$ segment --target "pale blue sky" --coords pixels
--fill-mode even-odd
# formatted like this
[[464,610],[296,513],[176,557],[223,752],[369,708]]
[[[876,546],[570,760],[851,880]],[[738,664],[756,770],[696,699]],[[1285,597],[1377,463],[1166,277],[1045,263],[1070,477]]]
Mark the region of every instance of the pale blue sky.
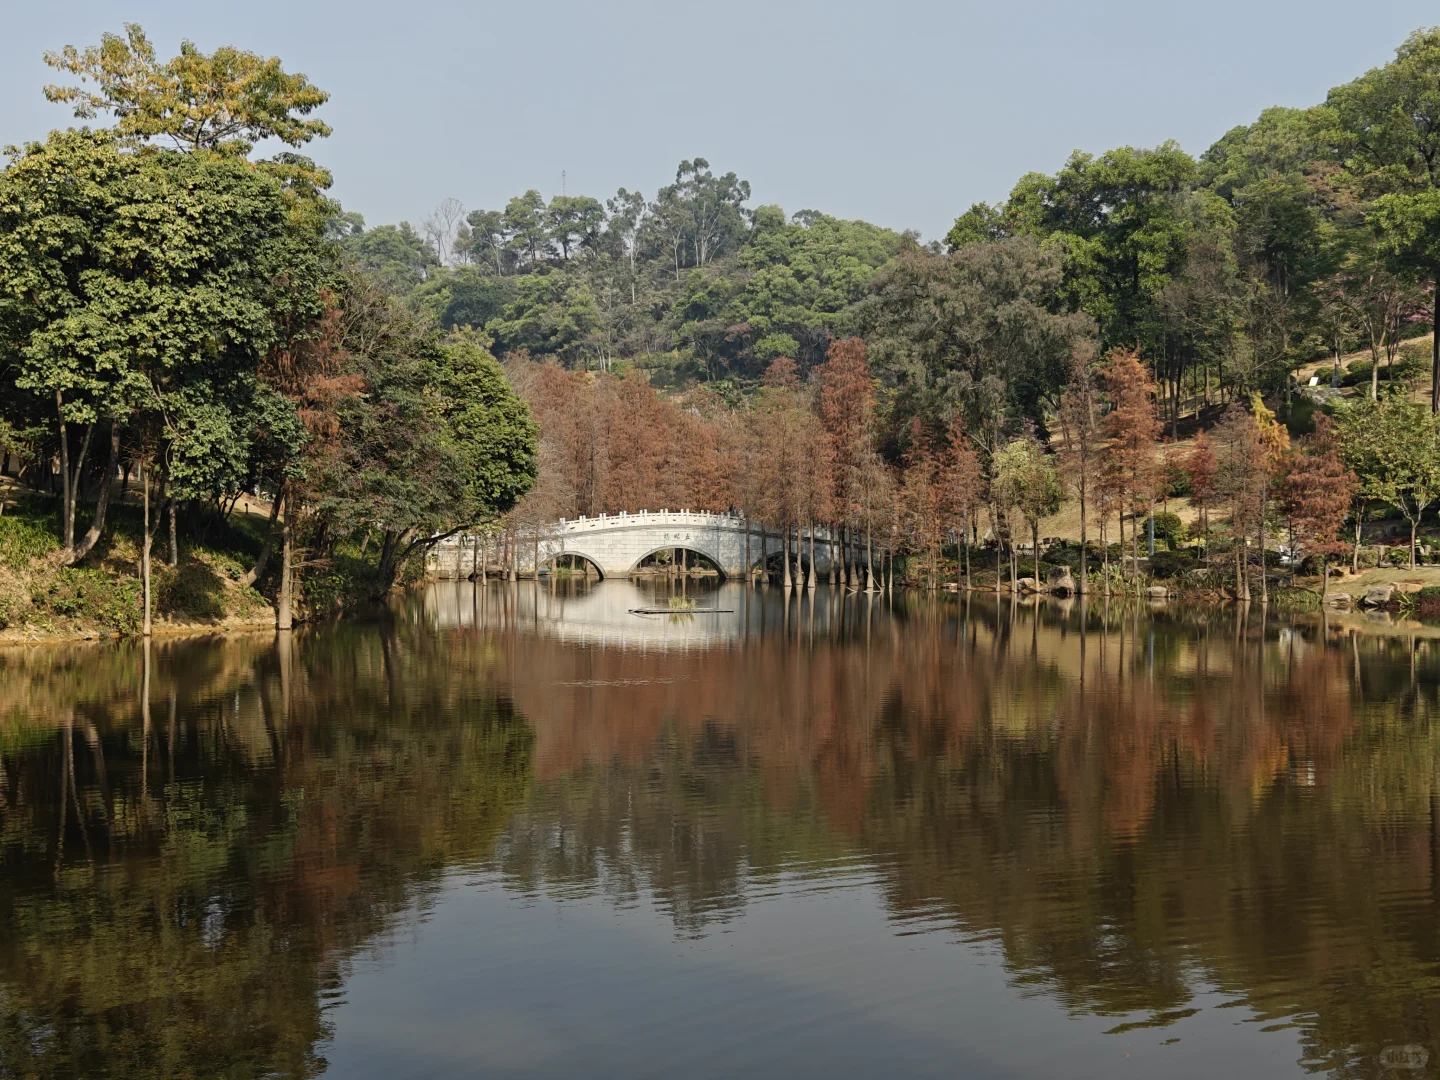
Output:
[[718,171],[734,170],[751,182],[756,202],[777,202],[789,212],[809,208],[938,236],[971,201],[1001,199],[1022,172],[1056,170],[1070,151],[1176,139],[1193,154],[1270,104],[1305,105],[1321,100],[1329,87],[1386,61],[1410,29],[1440,21],[1440,8],[1414,0],[1273,2],[1237,0],[1167,4],[1134,0],[1033,0],[1024,4],[751,0],[704,4],[613,2],[490,3],[263,0],[209,2],[75,0],[65,4],[6,0],[0,40],[0,143],[16,143],[70,122],[67,110],[44,102],[40,87],[53,77],[40,58],[45,48],[92,43],[127,20],[140,22],[165,56],[186,36],[207,50],[226,43],[277,56],[333,94],[322,115],[336,130],[313,154],[336,174],[335,195],[371,223],[424,217],[442,197],[455,196],[469,208],[497,206],[529,186],[557,193],[565,170],[570,192],[605,196],[621,185],[653,193],[683,157],[705,156]]

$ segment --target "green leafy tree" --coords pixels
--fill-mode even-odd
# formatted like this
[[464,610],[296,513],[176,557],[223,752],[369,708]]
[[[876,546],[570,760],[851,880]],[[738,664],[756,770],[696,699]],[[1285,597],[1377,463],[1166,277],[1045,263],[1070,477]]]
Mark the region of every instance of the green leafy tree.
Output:
[[1410,525],[1410,567],[1416,566],[1416,535],[1422,514],[1440,498],[1440,420],[1422,404],[1394,394],[1376,401],[1365,401],[1336,412],[1343,462],[1358,475],[1363,497],[1388,503],[1398,509]]
[[[1037,440],[1031,435],[1010,442],[997,453],[994,464],[994,485],[997,499],[1002,506],[1019,513],[1031,533],[1034,562],[1037,576],[1039,572],[1039,525],[1043,519],[1056,513],[1063,503],[1065,491],[1060,473]],[[1014,575],[1014,544],[1011,544],[1012,579]]]
[[593,249],[597,244],[604,225],[605,215],[604,206],[597,200],[588,196],[561,196],[552,197],[546,212],[550,238],[560,246],[562,257],[567,262],[575,249]]
[[362,227],[344,236],[341,242],[343,248],[358,265],[373,275],[389,292],[404,295],[430,279],[440,267],[438,256],[408,221],[397,225],[383,225],[367,230]]
[[1159,307],[1159,296],[1183,264],[1192,220],[1183,208],[1197,174],[1196,164],[1176,143],[1168,142],[1150,150],[1125,147],[1097,156],[1077,151],[1054,177],[1033,173],[1019,180],[1005,212],[1015,231],[1056,242],[1064,253],[1063,295],[1072,309],[1086,312],[1098,323],[1104,345],[1133,347],[1138,343],[1146,356],[1162,356],[1164,329]]
[[873,367],[893,386],[888,402],[891,433],[897,432],[918,415],[930,431],[941,431],[954,411],[963,413],[970,438],[985,462],[1014,434],[1021,417],[1040,418],[1055,402],[1066,381],[1068,361],[1074,342],[1094,332],[1092,322],[1083,314],[1056,314],[1063,274],[1059,252],[1029,237],[1014,237],[991,243],[968,244],[948,257],[917,249],[903,252],[877,276],[863,314]]
[[532,485],[536,470],[536,429],[526,406],[512,391],[495,359],[471,341],[443,343],[412,316],[391,307],[377,307],[352,324],[345,343],[365,392],[344,401],[336,412],[341,435],[315,466],[316,510],[340,532],[377,531],[381,535],[380,558],[372,590],[380,596],[391,587],[406,560],[461,529],[484,523],[509,510]]
[[510,199],[503,213],[503,218],[507,247],[532,268],[540,262],[553,256],[547,213],[543,198],[537,190],[530,189],[522,195]]
[[[1440,27],[1413,32],[1397,50],[1395,60],[1329,92],[1325,109],[1332,125],[1328,133],[1332,149],[1374,202],[1369,216],[1409,271],[1434,287],[1440,282]],[[1432,347],[1432,411],[1440,411],[1440,333],[1436,333]],[[1440,332],[1440,288],[1435,288],[1431,328]]]
[[[100,45],[78,49],[72,46],[45,55],[46,64],[94,84],[94,91],[82,86],[49,86],[44,89],[49,100],[74,105],[76,118],[89,119],[108,112],[116,119],[115,133],[122,139],[142,142],[164,137],[185,150],[209,149],[237,156],[247,156],[257,141],[274,138],[294,148],[330,134],[330,127],[309,115],[328,100],[328,94],[312,84],[303,73],[285,73],[278,58],[265,58],[227,45],[207,55],[185,40],[179,56],[161,62],[139,24],[125,24],[125,37],[105,33]],[[319,187],[329,186],[329,174],[296,155],[281,155],[275,160]]]
[[[66,471],[61,537],[73,560],[92,546],[104,519],[103,500],[87,538],[74,544],[75,504],[92,429],[111,427],[112,469],[121,427],[128,427],[132,453],[158,460],[172,497],[202,498],[234,490],[243,478],[259,388],[257,375],[263,356],[283,338],[281,315],[317,307],[325,267],[304,252],[323,248],[318,217],[297,217],[279,178],[235,159],[206,153],[127,152],[105,133],[67,132],[24,148],[0,179],[0,348],[16,371],[15,387],[54,404],[57,441]],[[86,433],[71,453],[76,425]]]

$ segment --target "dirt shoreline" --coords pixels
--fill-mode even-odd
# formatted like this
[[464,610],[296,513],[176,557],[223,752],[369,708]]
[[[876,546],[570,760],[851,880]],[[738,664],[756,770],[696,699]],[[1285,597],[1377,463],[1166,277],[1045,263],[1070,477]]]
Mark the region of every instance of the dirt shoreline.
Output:
[[[96,643],[123,640],[142,640],[142,634],[107,631],[45,631],[30,628],[22,630],[0,630],[0,648],[84,642]],[[238,633],[275,632],[275,620],[273,612],[268,619],[224,620],[217,622],[171,623],[155,623],[152,628],[152,638],[227,636]]]

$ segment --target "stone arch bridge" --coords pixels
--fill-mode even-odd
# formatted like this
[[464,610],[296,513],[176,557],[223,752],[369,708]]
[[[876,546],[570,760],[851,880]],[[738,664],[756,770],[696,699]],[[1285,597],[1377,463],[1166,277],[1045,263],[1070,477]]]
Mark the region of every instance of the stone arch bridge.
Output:
[[[519,573],[534,574],[538,562],[542,570],[568,555],[585,560],[603,577],[623,577],[636,571],[642,561],[660,551],[683,549],[706,557],[725,577],[743,577],[767,559],[774,563],[783,547],[780,531],[734,514],[662,510],[658,512],[644,511],[558,521],[533,532],[519,531],[516,553]],[[430,552],[426,567],[431,578],[463,579],[475,573],[480,546],[476,538],[462,533],[439,542]],[[814,568],[817,574],[827,574],[832,561],[829,531],[816,528]],[[863,561],[863,545],[851,543],[851,564]],[[810,565],[809,533],[806,529],[801,555],[804,565]]]

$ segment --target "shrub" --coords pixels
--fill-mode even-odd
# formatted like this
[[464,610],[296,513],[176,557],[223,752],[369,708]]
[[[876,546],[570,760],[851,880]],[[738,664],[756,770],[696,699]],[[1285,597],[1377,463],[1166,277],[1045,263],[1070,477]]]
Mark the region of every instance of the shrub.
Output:
[[140,623],[141,585],[136,579],[116,578],[98,570],[66,566],[44,582],[36,582],[31,589],[31,601],[40,610],[79,621],[94,621],[116,632],[129,633],[137,629]]
[[1195,567],[1195,558],[1190,551],[1158,551],[1149,560],[1151,575],[1158,580],[1166,580],[1184,574]]
[[19,571],[30,563],[59,548],[59,543],[55,536],[53,522],[44,518],[37,518],[13,513],[0,517],[0,564]]
[[1388,550],[1388,560],[1391,566],[1398,567],[1409,567],[1409,552],[1408,547],[1395,547]]
[[1358,552],[1356,564],[1360,569],[1370,569],[1378,566],[1380,553],[1378,548],[1371,547],[1362,547]]
[[[1157,543],[1163,540],[1167,548],[1173,549],[1179,544],[1183,544],[1189,537],[1187,528],[1177,514],[1161,512],[1152,515]],[[1142,538],[1146,536],[1149,528],[1149,518],[1142,526]]]

